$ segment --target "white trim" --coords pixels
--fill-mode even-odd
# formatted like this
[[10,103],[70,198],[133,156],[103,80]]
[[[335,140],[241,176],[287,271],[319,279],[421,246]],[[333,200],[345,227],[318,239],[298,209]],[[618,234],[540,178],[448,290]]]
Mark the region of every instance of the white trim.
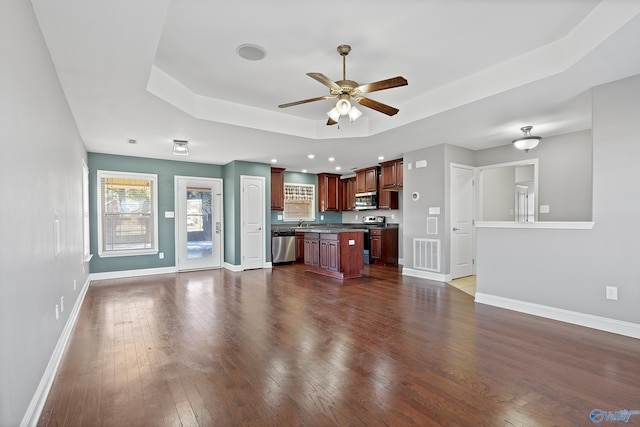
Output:
[[476,223],[476,228],[499,228],[522,229],[563,229],[567,230],[580,229],[585,230],[593,228],[595,222],[583,221],[550,221],[528,222],[491,221],[480,221]]
[[91,280],[99,280],[112,279],[134,277],[153,275],[164,274],[169,274],[178,272],[176,265],[171,267],[153,268],[146,269],[128,270],[106,272],[94,273],[90,275]]
[[451,275],[447,274],[437,273],[420,270],[404,267],[402,269],[402,275],[421,278],[443,282],[447,282],[451,280]]
[[475,298],[475,302],[494,306],[529,314],[595,329],[618,334],[634,338],[640,339],[640,324],[622,321],[553,307],[481,293],[476,293]]
[[[96,182],[97,190],[96,194],[97,218],[97,228],[98,256],[102,258],[126,256],[151,255],[159,254],[159,226],[158,191],[158,174],[103,170],[96,170]],[[104,244],[102,236],[103,218],[102,193],[102,177],[111,178],[121,178],[145,180],[149,180],[153,182],[152,195],[152,204],[151,209],[153,213],[154,231],[153,244],[153,248],[104,251]]]
[[262,267],[268,269],[272,269],[272,266],[273,268],[272,262],[265,262],[264,266]]
[[241,265],[234,265],[226,262],[225,261],[223,266],[224,268],[233,272],[239,272],[243,271],[243,269]]
[[77,321],[79,312],[83,302],[90,283],[89,277],[87,277],[64,327],[33,397],[19,426],[36,426],[42,412],[58,370],[73,329]]

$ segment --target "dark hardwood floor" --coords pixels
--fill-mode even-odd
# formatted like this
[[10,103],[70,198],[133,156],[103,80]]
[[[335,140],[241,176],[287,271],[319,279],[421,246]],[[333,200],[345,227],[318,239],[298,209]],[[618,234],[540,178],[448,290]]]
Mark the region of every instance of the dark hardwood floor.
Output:
[[[475,303],[470,295],[443,283],[401,276],[395,267],[365,266],[365,277],[342,281],[306,272],[302,264],[239,273],[217,270],[92,282],[89,289],[59,371],[38,424],[42,426],[333,426],[411,426],[591,426],[590,411],[640,410],[640,340],[561,323]],[[640,415],[633,415],[627,425],[640,425]],[[625,424],[606,420],[601,425]]]

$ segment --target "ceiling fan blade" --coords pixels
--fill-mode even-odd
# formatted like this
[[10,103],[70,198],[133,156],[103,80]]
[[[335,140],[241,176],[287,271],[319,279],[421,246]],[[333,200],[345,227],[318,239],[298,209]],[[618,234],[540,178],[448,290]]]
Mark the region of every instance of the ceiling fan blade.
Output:
[[338,122],[330,118],[329,118],[327,122],[327,125],[334,125],[338,123]]
[[392,116],[398,113],[400,111],[398,109],[390,106],[371,99],[369,98],[361,97],[359,98],[354,98],[355,102],[363,106],[373,109],[389,116]]
[[307,99],[293,102],[279,105],[278,107],[281,108],[285,108],[293,106],[311,102],[328,99],[330,98],[334,98],[336,96],[326,95],[328,96],[324,96],[313,98]]
[[364,94],[373,92],[407,85],[408,83],[406,79],[401,76],[391,78],[358,86],[354,90],[356,94]]
[[327,77],[321,73],[307,73],[308,76],[311,77],[329,88],[337,91],[341,91],[342,89],[338,84]]

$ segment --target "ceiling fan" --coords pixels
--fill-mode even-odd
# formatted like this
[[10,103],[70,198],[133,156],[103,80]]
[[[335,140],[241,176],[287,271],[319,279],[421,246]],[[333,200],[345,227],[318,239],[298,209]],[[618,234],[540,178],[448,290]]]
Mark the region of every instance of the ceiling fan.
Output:
[[363,96],[364,94],[406,85],[408,84],[407,80],[403,77],[399,76],[371,83],[360,85],[356,81],[346,79],[346,57],[351,50],[351,46],[347,45],[341,45],[336,49],[343,59],[343,79],[335,82],[330,79],[321,73],[307,73],[307,75],[323,84],[329,88],[330,95],[322,96],[298,101],[279,105],[279,108],[285,108],[297,105],[326,99],[337,98],[338,100],[333,109],[327,113],[329,117],[327,125],[333,125],[337,123],[340,116],[344,115],[348,115],[351,122],[358,118],[362,113],[354,107],[351,103],[351,100],[363,106],[373,109],[389,116],[392,116],[398,113],[398,109]]

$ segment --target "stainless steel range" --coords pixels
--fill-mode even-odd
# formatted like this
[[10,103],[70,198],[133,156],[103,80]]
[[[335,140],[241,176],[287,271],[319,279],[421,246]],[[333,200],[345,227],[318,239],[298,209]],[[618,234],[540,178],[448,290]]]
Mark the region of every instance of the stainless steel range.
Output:
[[365,226],[366,230],[363,237],[364,243],[364,264],[371,264],[370,255],[370,241],[369,228],[378,227],[383,227],[386,222],[386,216],[364,216],[361,223]]
[[372,226],[384,226],[386,222],[386,217],[384,216],[364,216],[363,219],[363,225]]

